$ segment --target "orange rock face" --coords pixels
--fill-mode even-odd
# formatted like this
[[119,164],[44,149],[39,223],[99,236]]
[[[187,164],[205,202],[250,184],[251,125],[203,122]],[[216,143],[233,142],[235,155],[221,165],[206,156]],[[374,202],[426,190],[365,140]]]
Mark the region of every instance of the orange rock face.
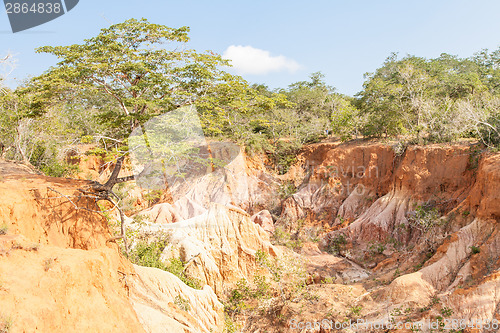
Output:
[[[116,244],[107,241],[110,237],[106,219],[99,214],[91,211],[97,208],[90,198],[79,198],[79,191],[87,182],[83,181],[45,177],[28,173],[25,169],[0,161],[0,228],[0,331],[7,328],[12,332],[140,332],[150,331],[177,332],[222,332],[223,320],[222,306],[209,286],[202,291],[196,291],[185,285],[176,277],[169,273],[154,269],[137,269],[120,253]],[[180,293],[192,303],[189,308],[181,308],[174,302]]]

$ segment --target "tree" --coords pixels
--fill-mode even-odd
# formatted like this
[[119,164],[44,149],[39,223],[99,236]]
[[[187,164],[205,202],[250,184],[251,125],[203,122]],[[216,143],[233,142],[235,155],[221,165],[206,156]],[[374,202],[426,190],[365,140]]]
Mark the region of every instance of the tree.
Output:
[[37,92],[40,103],[39,108],[34,110],[35,114],[44,112],[44,107],[59,97],[66,99],[69,92],[86,90],[94,93],[108,95],[114,100],[116,107],[101,113],[101,118],[115,127],[119,126],[126,134],[152,117],[172,110],[184,105],[192,104],[205,96],[208,91],[220,83],[236,79],[219,68],[229,63],[213,52],[200,53],[186,49],[184,45],[188,40],[189,27],[183,27],[176,29],[156,24],[150,23],[145,19],[131,19],[102,30],[98,36],[85,40],[83,44],[78,44],[67,46],[49,46],[41,47],[36,51],[52,54],[61,59],[57,65],[33,80],[28,90]]
[[[393,53],[375,73],[367,74],[363,91],[358,94],[357,104],[368,120],[364,131],[365,135],[380,136],[383,132],[387,135],[404,135],[419,142],[423,139],[430,141],[448,141],[456,139],[461,136],[470,135],[470,132],[480,133],[479,128],[472,128],[470,120],[476,118],[475,124],[488,127],[477,119],[483,119],[491,112],[482,108],[499,90],[498,53],[483,52],[471,58],[463,59],[444,53],[434,59],[409,56],[400,59]],[[487,131],[492,131],[491,137],[495,135],[494,126],[490,126]]]

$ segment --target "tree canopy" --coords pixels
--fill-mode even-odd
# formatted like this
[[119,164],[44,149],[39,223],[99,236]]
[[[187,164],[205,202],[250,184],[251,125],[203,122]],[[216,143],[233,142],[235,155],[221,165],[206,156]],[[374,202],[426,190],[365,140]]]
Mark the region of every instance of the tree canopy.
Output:
[[[19,159],[50,170],[62,170],[60,165],[54,162],[63,145],[78,142],[101,142],[105,151],[122,146],[118,155],[127,150],[127,139],[130,134],[153,118],[189,105],[194,106],[205,136],[217,136],[245,145],[248,151],[267,153],[275,163],[285,165],[279,172],[285,172],[301,146],[335,134],[344,140],[360,137],[395,137],[410,143],[448,142],[465,137],[477,138],[487,145],[500,145],[500,49],[492,52],[483,50],[468,58],[462,58],[444,53],[433,59],[409,55],[401,58],[392,53],[374,73],[366,73],[362,91],[353,97],[344,96],[327,84],[321,72],[312,73],[307,80],[296,82],[285,88],[271,89],[262,84],[250,84],[242,78],[228,73],[231,63],[212,51],[199,52],[188,48],[189,27],[172,28],[149,22],[145,19],[131,19],[104,29],[96,36],[74,45],[40,47],[36,51],[51,54],[60,59],[57,64],[15,90],[0,86],[0,140],[10,158]],[[0,64],[12,64],[13,57],[0,58]]]
[[228,62],[215,53],[209,51],[202,53],[184,48],[188,39],[189,27],[173,28],[151,23],[144,19],[131,19],[102,30],[98,36],[85,40],[83,44],[78,44],[67,46],[47,46],[38,48],[37,52],[51,53],[61,60],[56,66],[32,81],[30,89],[39,93],[39,98],[44,102],[36,112],[44,112],[48,104],[60,93],[67,97],[70,90],[88,90],[94,93],[108,95],[117,107],[108,109],[101,114],[102,119],[111,123],[115,126],[127,126],[131,130],[152,117],[185,105],[191,104],[203,97],[220,83],[239,80],[221,69],[222,66],[227,66]]
[[373,73],[367,74],[363,89],[357,96],[357,105],[361,113],[367,116],[367,122],[364,131],[364,135],[404,135],[415,137],[418,141],[423,137],[432,141],[447,141],[469,135],[471,131],[478,134],[487,127],[497,133],[500,129],[484,125],[489,118],[498,118],[498,112],[494,106],[499,104],[498,100],[500,93],[500,50],[489,52],[485,50],[470,58],[463,59],[444,53],[436,59],[427,59],[410,55],[399,60],[396,54],[391,55],[380,68]]

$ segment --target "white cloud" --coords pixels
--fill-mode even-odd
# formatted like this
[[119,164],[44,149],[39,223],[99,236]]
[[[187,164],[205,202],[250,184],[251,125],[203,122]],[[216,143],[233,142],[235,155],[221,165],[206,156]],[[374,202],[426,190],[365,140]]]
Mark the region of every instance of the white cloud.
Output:
[[251,46],[231,45],[223,52],[223,57],[230,60],[233,67],[237,73],[242,75],[245,74],[264,75],[273,72],[287,71],[293,73],[302,67],[297,62],[282,55],[276,56],[272,56],[269,51],[256,48]]

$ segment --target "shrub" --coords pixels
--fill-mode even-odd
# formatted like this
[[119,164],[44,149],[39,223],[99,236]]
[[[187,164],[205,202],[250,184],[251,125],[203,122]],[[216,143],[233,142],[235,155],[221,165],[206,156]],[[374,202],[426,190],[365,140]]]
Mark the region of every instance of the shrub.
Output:
[[286,199],[296,193],[297,189],[295,185],[292,181],[287,181],[280,185],[279,190],[280,197],[283,199]]
[[411,226],[415,228],[420,230],[425,233],[426,232],[436,225],[437,221],[439,218],[439,213],[436,208],[432,208],[426,205],[420,205],[413,211],[408,213],[408,219]]
[[185,265],[179,258],[170,258],[169,264],[165,264],[160,258],[162,253],[168,242],[167,238],[159,241],[148,242],[144,240],[138,242],[134,249],[130,253],[130,260],[134,263],[141,266],[152,267],[167,271],[175,275],[183,282],[187,285],[195,289],[202,289],[201,281],[187,276],[184,271]]
[[327,248],[327,252],[331,254],[337,255],[341,254],[342,251],[344,251],[347,241],[344,234],[337,234],[332,240],[331,239]]
[[477,254],[481,252],[480,248],[476,246],[472,246],[470,247],[471,249],[472,254]]
[[247,307],[245,301],[251,297],[251,293],[250,288],[246,279],[242,279],[237,282],[235,288],[231,290],[228,298],[228,302],[225,306],[225,310],[232,313],[239,313]]
[[453,310],[452,309],[447,307],[443,307],[441,310],[441,313],[445,318],[449,317],[453,314]]
[[77,172],[79,168],[78,165],[73,165],[66,162],[58,160],[55,146],[50,146],[43,141],[37,143],[35,148],[30,158],[30,163],[36,167],[46,175],[53,177],[62,177],[69,176]]
[[369,247],[369,251],[373,254],[381,254],[383,253],[385,249],[385,245],[381,243],[374,243],[376,244],[371,244]]
[[148,242],[143,240],[143,241],[138,242],[135,248],[130,254],[130,260],[134,263],[141,266],[151,267],[158,268],[163,270],[167,270],[167,266],[160,260],[161,255],[163,251],[167,244],[163,241]]
[[13,321],[11,317],[1,316],[0,323],[0,333],[8,333],[12,329]]
[[293,240],[291,234],[285,231],[282,227],[278,226],[275,230],[272,237],[273,241],[273,244],[278,245],[285,246],[293,250],[297,250],[301,248],[302,246],[302,241],[298,239]]
[[181,296],[182,295],[177,295],[174,300],[174,304],[175,304],[181,309],[186,312],[190,310],[191,308],[189,301]]
[[278,172],[278,174],[282,175],[287,173],[292,165],[296,163],[297,159],[297,155],[301,147],[300,143],[296,141],[285,141],[280,140],[276,144],[272,157],[273,164],[274,164]]
[[358,305],[359,306],[354,306],[350,308],[349,314],[352,316],[357,317],[361,314],[362,306]]
[[42,172],[46,175],[52,177],[64,177],[72,175],[80,169],[77,165],[73,165],[63,162],[59,162],[56,160],[51,160],[53,161],[48,161],[39,167]]

